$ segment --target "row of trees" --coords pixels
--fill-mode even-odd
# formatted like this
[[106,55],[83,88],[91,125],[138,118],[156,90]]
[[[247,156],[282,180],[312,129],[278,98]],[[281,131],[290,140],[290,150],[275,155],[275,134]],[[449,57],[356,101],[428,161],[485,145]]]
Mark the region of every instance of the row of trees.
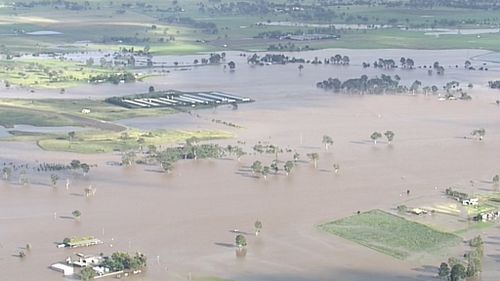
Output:
[[[408,93],[415,94],[420,92],[426,95],[430,93],[435,94],[439,93],[439,89],[436,85],[428,86],[423,86],[422,82],[418,80],[413,81],[409,86],[400,84],[401,78],[397,75],[392,76],[383,74],[379,77],[371,78],[365,75],[358,78],[353,78],[342,81],[340,79],[331,77],[327,79],[316,83],[317,87],[325,90],[332,91],[336,93],[340,92],[350,94],[385,94]],[[446,92],[445,97],[449,99],[455,97],[455,94],[459,99],[466,100],[470,100],[471,96],[461,88],[459,82],[455,81],[451,81],[446,83],[441,89]],[[467,86],[472,88],[472,83]]]
[[[391,144],[395,136],[395,134],[393,131],[387,130],[383,135],[385,136],[389,144]],[[376,131],[370,135],[370,138],[373,140],[374,144],[377,144],[377,140],[381,138],[382,138],[382,134],[380,132]]]
[[464,255],[465,261],[460,259],[454,258],[449,258],[448,263],[444,262],[441,263],[438,271],[438,275],[441,279],[451,281],[460,281],[466,278],[473,278],[478,276],[482,269],[482,262],[484,254],[484,243],[481,236],[477,236],[469,241],[470,250]]
[[[277,160],[273,160],[271,164],[268,166],[264,166],[261,161],[256,161],[252,162],[254,163],[250,166],[252,173],[262,175],[266,180],[268,175],[272,172],[276,175],[277,175],[280,170],[279,162]],[[285,172],[287,176],[291,173],[295,166],[295,162],[288,160],[283,164],[282,168],[284,172]]]

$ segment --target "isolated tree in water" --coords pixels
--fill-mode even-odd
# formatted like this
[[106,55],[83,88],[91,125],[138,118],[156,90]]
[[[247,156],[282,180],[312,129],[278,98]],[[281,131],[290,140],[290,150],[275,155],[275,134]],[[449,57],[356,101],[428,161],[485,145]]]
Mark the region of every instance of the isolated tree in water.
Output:
[[8,167],[3,167],[2,172],[2,176],[4,180],[8,180],[10,178],[12,171],[12,169]]
[[77,220],[80,220],[81,216],[81,212],[78,210],[76,210],[72,212],[73,217]]
[[257,220],[254,224],[255,231],[255,235],[258,236],[262,228],[262,226],[263,226],[261,221]]
[[287,177],[290,174],[294,167],[294,163],[291,161],[286,161],[286,163],[284,165],[284,172],[285,170]]
[[500,176],[498,174],[496,175],[492,178],[492,181],[494,185],[498,185],[498,184],[500,180]]
[[338,174],[340,167],[341,166],[337,163],[334,163],[333,165],[334,173],[337,174]]
[[235,243],[238,248],[246,247],[247,246],[247,242],[245,236],[244,236],[240,234],[238,235],[237,235],[235,239]]
[[315,169],[316,167],[317,169],[317,162],[319,158],[319,154],[317,153],[311,153],[307,154],[308,157],[309,158],[313,161]]
[[393,131],[388,130],[388,132],[387,130],[384,134],[387,139],[389,144],[391,144],[391,143],[393,140],[395,135]]
[[473,136],[476,136],[480,139],[478,140],[483,140],[484,136],[485,136],[486,132],[484,128],[478,128],[480,129],[476,129],[471,132],[472,137]]
[[333,140],[330,136],[326,135],[324,135],[322,141],[322,142],[325,146],[325,150],[329,151],[328,150],[328,149],[331,144],[332,146],[334,142]]
[[382,137],[382,134],[378,132],[373,132],[370,137],[373,140],[374,144],[377,144],[377,140]]
[[260,173],[262,170],[262,164],[261,162],[257,160],[256,162],[255,160],[251,166],[252,172],[255,174]]
[[51,178],[52,185],[55,187],[57,183],[58,179],[59,181],[59,176],[55,174],[51,174],[50,178]]

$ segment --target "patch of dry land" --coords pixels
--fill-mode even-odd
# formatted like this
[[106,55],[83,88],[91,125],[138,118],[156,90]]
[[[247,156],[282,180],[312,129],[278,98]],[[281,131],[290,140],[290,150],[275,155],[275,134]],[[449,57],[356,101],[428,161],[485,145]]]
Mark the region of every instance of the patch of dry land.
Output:
[[[122,153],[82,154],[41,150],[36,144],[28,142],[0,142],[0,163],[30,164],[26,170],[31,184],[19,184],[20,170],[12,174],[12,179],[0,181],[0,270],[3,280],[65,281],[60,274],[46,267],[78,252],[86,254],[110,253],[115,251],[144,252],[148,258],[148,269],[140,275],[126,279],[135,281],[186,280],[287,281],[311,281],[351,280],[361,281],[434,280],[439,264],[451,256],[460,257],[467,247],[463,242],[480,233],[486,242],[482,276],[483,281],[496,281],[500,275],[498,264],[500,247],[497,222],[480,227],[468,219],[467,210],[443,192],[450,186],[476,196],[494,195],[496,188],[490,179],[500,171],[500,108],[495,103],[500,94],[485,87],[488,77],[499,76],[494,65],[482,76],[475,72],[452,68],[442,77],[428,77],[425,70],[367,70],[371,76],[383,73],[397,74],[409,81],[418,78],[425,82],[456,80],[477,85],[470,92],[471,101],[440,101],[433,95],[403,95],[355,96],[337,95],[317,89],[314,83],[331,76],[356,77],[363,73],[360,61],[377,59],[373,51],[333,50],[329,53],[350,53],[353,65],[346,67],[307,65],[300,75],[295,65],[253,67],[239,61],[235,72],[223,71],[222,66],[198,68],[154,78],[149,82],[157,88],[174,88],[180,90],[218,90],[253,98],[255,103],[242,105],[236,110],[229,108],[208,109],[159,117],[148,117],[116,121],[135,129],[222,130],[230,132],[235,138],[205,142],[240,146],[246,153],[239,161],[231,154],[219,159],[179,160],[170,173],[164,173],[158,165],[112,165],[122,161]],[[366,213],[376,209],[396,220],[438,238],[435,242],[421,241],[404,249],[412,258],[398,258],[365,246],[348,237],[356,233],[348,231],[340,236],[322,230],[317,226],[353,217],[357,225]],[[403,53],[425,63],[431,63],[438,58],[445,65],[462,64],[467,55],[477,55],[483,51],[417,51],[381,50],[379,56],[398,58]],[[61,171],[55,188],[50,181],[50,174],[33,170],[40,162],[69,163],[73,158],[91,164],[88,175],[73,171]],[[64,237],[93,236],[103,241],[101,245],[77,249],[58,249],[55,244]],[[411,244],[417,233],[386,233],[369,243]],[[75,96],[95,95],[109,87],[108,97],[126,87],[122,86],[84,87],[72,90]],[[267,167],[277,156],[279,170],[264,176],[252,172],[250,166],[257,160]],[[401,206],[448,210],[424,216],[399,213],[395,208]],[[235,232],[245,235],[248,243],[246,257],[236,257]],[[282,147],[281,153],[256,153],[253,148],[258,142]],[[383,137],[375,145],[370,137],[374,131],[382,132],[392,130],[396,136],[390,145]],[[300,154],[289,176],[282,170],[286,161],[293,161],[294,152]],[[485,128],[486,134],[482,141],[469,135],[476,128]],[[15,256],[28,242],[33,246],[24,259]],[[333,144],[326,150],[322,140],[324,135],[332,136]],[[258,219],[264,224],[259,235],[255,236],[254,223]],[[84,191],[91,184],[96,195],[84,197]],[[74,209],[82,212],[79,220],[70,218]],[[45,90],[41,95],[46,98],[61,96]],[[318,157],[316,168],[308,157],[315,153]],[[212,120],[222,120],[241,127],[230,127]],[[427,248],[416,255],[411,254],[421,244]],[[138,157],[147,157],[146,152],[136,151]],[[299,55],[313,57],[319,53],[304,53]],[[339,164],[338,174],[334,172],[333,163]],[[397,235],[398,241],[383,241]],[[386,224],[383,231],[390,232],[392,227]],[[236,60],[241,60],[237,54],[228,54]],[[71,182],[69,189],[65,187],[67,177]],[[136,90],[147,85],[135,85]]]

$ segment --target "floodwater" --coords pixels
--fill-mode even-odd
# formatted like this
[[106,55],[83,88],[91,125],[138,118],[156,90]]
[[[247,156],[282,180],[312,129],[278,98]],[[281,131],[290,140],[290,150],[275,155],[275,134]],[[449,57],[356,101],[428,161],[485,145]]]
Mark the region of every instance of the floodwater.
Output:
[[53,31],[47,30],[45,31],[40,31],[28,32],[25,34],[30,35],[40,36],[55,35],[62,35],[63,33],[57,31]]
[[[300,74],[297,65],[250,67],[235,53],[228,54],[238,63],[235,73],[226,72],[219,66],[207,66],[154,78],[143,84],[83,87],[68,91],[68,97],[128,94],[152,84],[158,89],[199,90],[217,90],[253,98],[257,102],[240,105],[238,111],[227,108],[208,109],[159,118],[141,118],[119,122],[136,128],[207,129],[225,129],[234,133],[237,139],[218,141],[224,145],[242,141],[247,154],[239,162],[231,158],[217,160],[179,161],[171,174],[162,174],[156,166],[135,166],[128,168],[108,164],[121,159],[119,154],[91,155],[42,151],[33,143],[0,143],[0,162],[33,163],[40,161],[67,163],[73,159],[97,165],[86,177],[72,173],[61,173],[57,189],[50,186],[50,173],[33,173],[31,186],[19,186],[16,177],[9,182],[0,181],[0,271],[6,280],[30,280],[43,281],[64,280],[59,274],[46,267],[77,252],[96,254],[117,251],[143,251],[149,258],[148,271],[132,281],[188,280],[189,276],[217,276],[242,281],[307,281],[356,280],[365,281],[434,280],[439,264],[449,257],[464,254],[462,247],[416,260],[401,261],[334,236],[318,232],[314,225],[375,208],[390,210],[401,204],[411,205],[420,197],[441,199],[445,187],[456,185],[467,186],[470,180],[480,183],[469,192],[483,192],[492,188],[487,182],[498,172],[500,108],[494,104],[500,93],[479,86],[472,90],[473,100],[441,102],[435,96],[345,96],[326,93],[315,88],[315,82],[333,76],[346,77],[387,73],[400,75],[405,82],[418,79],[435,83],[455,79],[479,84],[499,73],[493,64],[488,72],[469,72],[460,68],[448,68],[444,77],[428,76],[424,70],[362,70],[359,64],[366,60],[373,61],[381,57],[411,56],[417,64],[431,64],[437,59],[447,66],[462,65],[467,57],[487,53],[483,51],[417,51],[395,50],[367,51],[330,50],[297,54],[307,58],[338,53],[350,55],[353,65],[346,67],[327,65],[307,65]],[[269,175],[267,180],[253,176],[248,168],[257,159],[269,166],[274,155],[253,155],[251,147],[260,140],[295,150],[301,154],[301,160],[291,175]],[[498,225],[491,228],[465,234],[465,239],[481,233],[486,241],[483,281],[496,281],[498,276]],[[104,245],[76,250],[57,249],[54,243],[74,235],[93,235],[105,241]],[[249,243],[247,256],[243,259],[235,257],[233,228],[245,232]],[[374,146],[369,137],[372,131],[392,130],[397,134],[392,145],[383,140]],[[484,142],[469,138],[471,130],[482,127],[487,131]],[[23,260],[13,256],[28,242],[34,247]],[[326,152],[320,140],[325,133],[334,139],[334,145]],[[312,152],[320,153],[318,168],[314,168],[305,155]],[[84,198],[82,190],[90,184],[97,189],[96,197]],[[243,130],[212,123],[213,118],[241,125]],[[253,235],[253,224],[259,218],[264,226],[260,236]],[[82,212],[81,222],[66,218],[75,208]],[[332,163],[340,163],[340,175],[332,174]],[[291,160],[292,153],[279,154],[280,161]],[[69,190],[64,189],[65,178],[72,180]],[[412,190],[412,197],[400,196],[408,188]],[[50,91],[33,95],[50,96]]]
[[[177,69],[169,69],[170,72],[149,78],[142,82],[114,85],[110,84],[88,85],[67,89],[64,95],[54,94],[59,90],[37,90],[33,93],[26,89],[18,88],[0,89],[0,96],[5,97],[28,98],[43,98],[52,97],[101,99],[112,96],[133,94],[148,91],[149,86],[153,85],[157,90],[166,89],[189,90],[218,90],[233,94],[245,96],[262,101],[270,99],[319,93],[323,92],[315,87],[316,82],[332,77],[337,77],[343,80],[366,74],[370,77],[379,76],[383,74],[401,76],[402,82],[408,85],[418,79],[425,85],[433,85],[442,86],[453,79],[464,84],[472,83],[486,91],[487,81],[497,79],[500,71],[500,64],[486,63],[489,71],[468,71],[463,68],[464,61],[476,56],[487,54],[492,52],[481,50],[444,50],[440,51],[391,49],[387,50],[362,50],[330,49],[317,51],[286,53],[288,55],[312,60],[316,57],[323,59],[338,54],[351,56],[351,66],[325,65],[314,65],[306,64],[302,72],[298,72],[298,64],[255,66],[247,65],[247,57],[240,56],[240,52],[228,52],[226,61],[232,60],[236,62],[236,71],[232,72],[224,69],[222,65],[209,65],[194,67],[181,67]],[[364,69],[360,66],[364,62],[372,63],[379,58],[391,58],[398,62],[401,56],[413,58],[416,66],[431,66],[435,61],[439,61],[446,69],[446,75],[442,76],[435,75],[427,76],[427,69],[416,69],[411,71],[374,69],[370,68]],[[188,64],[192,62],[193,56],[179,56],[176,61]],[[174,61],[174,57],[159,57],[154,60]],[[281,99],[280,104],[287,101],[287,99]],[[484,66],[480,62],[474,66]]]
[[409,29],[403,28],[400,30],[409,31],[413,31],[424,32],[425,35],[433,36],[448,35],[478,35],[483,34],[498,33],[500,32],[500,28],[477,28],[459,29],[437,28],[423,28]]
[[30,133],[66,133],[72,131],[80,131],[85,129],[86,128],[69,126],[51,127],[39,127],[28,125],[16,125],[12,128],[5,128],[1,126],[0,127],[0,138],[2,138],[12,136],[9,132],[10,131],[16,131]]

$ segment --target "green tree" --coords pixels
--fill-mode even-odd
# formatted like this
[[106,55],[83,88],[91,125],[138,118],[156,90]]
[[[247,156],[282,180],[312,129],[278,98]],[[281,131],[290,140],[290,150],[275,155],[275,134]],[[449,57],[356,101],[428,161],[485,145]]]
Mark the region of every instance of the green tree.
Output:
[[255,235],[257,236],[259,235],[263,225],[262,226],[262,222],[260,220],[256,220],[258,221],[255,221],[254,225],[255,231]]
[[307,154],[308,157],[309,158],[313,161],[315,169],[316,167],[317,169],[317,162],[319,158],[319,154],[317,153],[311,153]]
[[72,142],[75,137],[76,133],[77,132],[71,131],[69,132],[68,133],[69,141]]
[[391,144],[391,143],[393,140],[395,135],[393,131],[388,130],[388,132],[387,130],[384,134],[387,139],[389,144]]
[[262,164],[261,162],[257,160],[256,162],[255,160],[251,166],[252,171],[254,174],[261,173],[263,166],[262,168]]
[[290,174],[294,167],[294,162],[290,161],[286,161],[284,165],[284,172],[285,170],[287,177]]
[[277,160],[273,160],[273,161],[270,166],[270,169],[276,174],[278,173],[279,169],[278,165],[278,161]]
[[122,155],[122,165],[126,166],[127,167],[131,166],[134,163],[136,156],[135,152],[131,151],[129,152],[127,152]]
[[463,280],[466,276],[466,269],[463,265],[459,263],[460,264],[456,264],[451,268],[450,277],[450,281],[458,281]]
[[378,132],[373,132],[370,137],[374,142],[374,144],[377,144],[377,140],[382,137],[382,134]]
[[8,180],[10,178],[12,171],[13,170],[9,167],[3,167],[2,172],[2,176],[4,180]]
[[95,270],[91,267],[84,267],[80,272],[80,276],[81,280],[86,281],[93,279],[96,275],[96,274]]
[[88,164],[84,163],[83,162],[80,166],[84,175],[84,176],[89,173],[90,169],[90,166]]
[[337,174],[338,174],[340,167],[341,166],[337,163],[334,163],[333,165],[334,173]]
[[332,145],[333,145],[334,141],[333,140],[330,136],[324,135],[322,141],[322,142],[325,146],[325,150],[328,151],[329,146]]
[[59,181],[59,176],[55,174],[51,174],[50,179],[51,177],[51,182],[54,187],[56,186],[58,179]]
[[72,212],[73,217],[77,220],[80,220],[81,216],[81,212],[78,210],[76,210]]
[[261,173],[266,181],[267,177],[267,176],[270,172],[270,167],[268,166],[264,166],[261,171]]
[[166,173],[170,173],[172,171],[173,167],[173,166],[172,162],[165,160],[160,163],[162,168]]
[[450,269],[447,263],[443,262],[442,262],[439,268],[438,275],[441,279],[443,279],[448,280],[450,273]]
[[293,156],[294,163],[295,162],[297,162],[300,158],[300,154],[296,152],[295,152]]
[[500,180],[500,176],[498,174],[496,175],[492,178],[492,182],[496,185],[498,185],[498,184]]
[[245,236],[244,236],[240,234],[238,235],[237,235],[235,239],[235,243],[238,248],[246,247],[247,246],[247,242]]

